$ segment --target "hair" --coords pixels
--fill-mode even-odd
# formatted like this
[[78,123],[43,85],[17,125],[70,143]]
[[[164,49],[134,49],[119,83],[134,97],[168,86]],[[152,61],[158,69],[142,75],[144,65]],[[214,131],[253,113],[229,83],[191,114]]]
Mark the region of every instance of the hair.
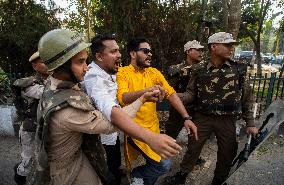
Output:
[[77,83],[78,81],[75,76],[71,69],[72,63],[71,59],[70,59],[63,64],[57,68],[55,69],[54,70],[55,73],[59,73],[64,74],[64,73],[72,75],[71,76],[71,81]]
[[90,46],[91,50],[91,51],[94,57],[97,54],[95,53],[99,53],[102,52],[105,48],[105,44],[104,46],[103,41],[109,40],[113,40],[117,41],[116,40],[115,34],[105,33],[107,34],[97,34],[94,38],[93,37],[91,41],[92,45]]
[[137,51],[139,48],[140,43],[146,43],[144,42],[148,43],[147,39],[144,37],[135,37],[135,38],[129,41],[127,45],[127,51],[128,55],[131,51]]

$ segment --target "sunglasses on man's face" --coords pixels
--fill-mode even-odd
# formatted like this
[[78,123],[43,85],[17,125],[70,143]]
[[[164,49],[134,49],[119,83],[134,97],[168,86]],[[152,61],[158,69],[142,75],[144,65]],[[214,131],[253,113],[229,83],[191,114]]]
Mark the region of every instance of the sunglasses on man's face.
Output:
[[147,54],[152,53],[152,50],[147,48],[140,48],[135,51],[143,51],[145,53],[143,54],[149,55]]

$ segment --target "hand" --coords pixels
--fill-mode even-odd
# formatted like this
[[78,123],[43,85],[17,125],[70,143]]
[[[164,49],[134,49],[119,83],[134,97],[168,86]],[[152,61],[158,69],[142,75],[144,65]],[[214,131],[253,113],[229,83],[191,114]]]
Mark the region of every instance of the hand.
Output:
[[158,97],[160,92],[159,90],[155,90],[153,91],[149,91],[144,93],[141,97],[141,99],[142,103],[149,102],[156,102],[158,101]]
[[148,87],[148,91],[150,91],[159,90],[160,92],[157,97],[159,98],[157,99],[161,102],[165,97],[168,93],[161,85],[155,85],[153,86],[149,88]]
[[153,133],[153,135],[148,139],[150,140],[145,142],[151,147],[152,151],[153,150],[159,155],[160,155],[162,159],[166,159],[174,156],[178,154],[182,149],[176,142],[176,140],[175,140],[169,136],[168,136],[164,134],[157,134]]
[[248,134],[253,134],[251,135],[256,136],[258,133],[258,128],[254,127],[247,127],[246,130],[247,135]]
[[194,123],[190,120],[185,120],[184,125],[188,133],[188,134],[193,135],[194,135],[195,139],[198,140],[197,128]]

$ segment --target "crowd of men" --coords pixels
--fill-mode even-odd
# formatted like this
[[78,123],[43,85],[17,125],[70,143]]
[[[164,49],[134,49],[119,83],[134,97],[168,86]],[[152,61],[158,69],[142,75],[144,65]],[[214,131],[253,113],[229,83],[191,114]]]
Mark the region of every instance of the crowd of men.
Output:
[[[135,37],[127,43],[127,51],[130,64],[121,68],[121,55],[119,46],[114,35],[110,34],[98,34],[89,43],[85,42],[81,35],[72,31],[63,29],[56,29],[48,32],[39,39],[38,51],[32,55],[29,61],[36,72],[36,76],[15,80],[14,87],[18,93],[15,104],[22,121],[20,132],[20,140],[22,148],[21,162],[14,167],[15,174],[14,178],[17,184],[46,185],[121,185],[121,178],[125,175],[121,167],[121,152],[119,134],[121,130],[124,134],[124,153],[125,165],[130,171],[130,185],[154,185],[159,177],[169,172],[171,168],[171,157],[178,155],[182,148],[177,144],[175,138],[184,126],[188,133],[188,147],[180,166],[180,170],[171,177],[166,177],[162,183],[171,185],[184,184],[187,176],[199,159],[199,155],[206,140],[214,133],[218,144],[217,162],[212,185],[221,185],[226,179],[230,170],[230,165],[237,153],[236,128],[236,120],[242,118],[247,122],[247,133],[256,135],[258,131],[255,125],[252,113],[252,94],[245,74],[231,58],[236,43],[231,34],[223,32],[213,34],[208,39],[209,56],[202,61],[202,51],[204,47],[195,40],[187,42],[184,46],[185,61],[169,68],[169,83],[161,72],[151,66],[152,51],[149,41],[143,37]],[[171,103],[169,120],[166,124],[166,134],[161,134],[156,108],[156,103],[165,99]],[[133,163],[141,155],[145,160],[144,165],[133,167]],[[91,63],[87,65],[89,54],[89,47],[92,53]]]

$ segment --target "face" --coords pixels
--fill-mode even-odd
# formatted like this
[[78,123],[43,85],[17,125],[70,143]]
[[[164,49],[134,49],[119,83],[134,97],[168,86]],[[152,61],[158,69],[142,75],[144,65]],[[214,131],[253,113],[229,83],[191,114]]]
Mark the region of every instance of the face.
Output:
[[202,49],[198,49],[193,48],[191,49],[190,49],[187,51],[187,55],[192,61],[196,62],[200,62],[202,58]]
[[232,58],[234,47],[235,46],[231,43],[225,44],[221,44],[221,43],[219,44],[213,44],[211,48],[212,53],[213,53],[217,56],[224,59],[224,60],[228,60]]
[[146,68],[150,67],[151,65],[151,59],[152,55],[151,51],[152,52],[149,44],[145,42],[146,43],[140,43],[138,51],[136,51],[136,63],[137,67]]
[[101,62],[102,66],[101,66],[106,72],[110,74],[114,74],[117,72],[121,62],[121,55],[119,47],[116,41],[114,40],[107,40],[103,41],[103,46],[104,44],[105,48],[101,53],[97,53],[96,56],[97,60],[98,60]]
[[42,59],[39,58],[37,59],[32,62],[32,66],[35,71],[42,75],[49,75],[48,69],[47,67],[42,60]]
[[83,81],[85,73],[88,71],[88,67],[86,62],[88,57],[88,53],[87,50],[82,50],[82,51],[78,53],[74,56],[71,59],[72,64],[71,65],[71,69],[74,75],[78,81],[79,82]]

